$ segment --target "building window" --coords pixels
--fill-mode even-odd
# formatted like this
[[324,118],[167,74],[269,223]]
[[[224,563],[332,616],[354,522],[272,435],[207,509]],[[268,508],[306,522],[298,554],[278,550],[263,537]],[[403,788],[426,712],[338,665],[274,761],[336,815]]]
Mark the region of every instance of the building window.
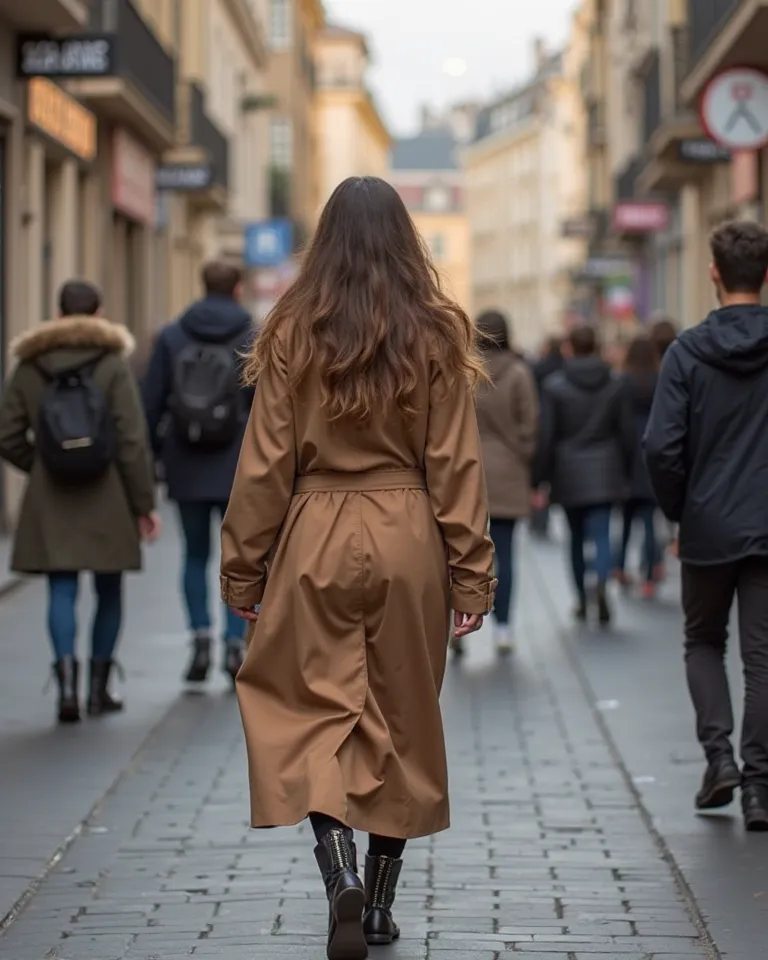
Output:
[[271,131],[270,158],[272,166],[282,169],[286,169],[292,167],[293,142],[291,120],[281,117],[274,117],[271,121]]
[[273,49],[288,49],[291,45],[291,12],[290,8],[291,0],[270,0],[269,15],[269,34],[270,44]]

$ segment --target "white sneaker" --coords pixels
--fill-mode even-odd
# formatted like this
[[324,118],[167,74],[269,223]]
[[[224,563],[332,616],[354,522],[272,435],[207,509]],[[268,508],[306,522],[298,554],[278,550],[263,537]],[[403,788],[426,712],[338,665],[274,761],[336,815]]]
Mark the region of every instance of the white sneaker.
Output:
[[510,654],[515,650],[510,627],[507,625],[494,625],[494,640],[497,653],[501,656],[506,656]]

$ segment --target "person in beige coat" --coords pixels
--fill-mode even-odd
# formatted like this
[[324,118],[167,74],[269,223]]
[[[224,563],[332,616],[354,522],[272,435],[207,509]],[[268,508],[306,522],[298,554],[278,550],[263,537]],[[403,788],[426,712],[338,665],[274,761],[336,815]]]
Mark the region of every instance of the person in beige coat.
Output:
[[[503,655],[512,651],[511,621],[514,579],[514,537],[517,521],[529,515],[531,503],[531,465],[536,449],[539,419],[538,397],[534,377],[527,363],[511,349],[508,319],[498,311],[487,311],[476,320],[490,381],[481,387],[476,401],[490,509],[490,534],[495,546],[498,582],[493,618],[495,642],[498,652]],[[461,645],[453,645],[457,653],[461,653]]]
[[[400,934],[391,913],[406,840],[446,829],[449,824],[446,760],[439,701],[447,654],[450,608],[459,637],[477,630],[492,606],[495,584],[484,475],[473,394],[482,372],[470,319],[441,292],[436,273],[397,192],[381,179],[365,177],[345,180],[329,200],[297,281],[276,306],[257,339],[246,371],[257,389],[222,533],[222,597],[253,625],[245,660],[236,682],[246,737],[253,827],[292,825],[309,816],[317,839],[316,855],[330,903],[329,960],[363,960],[369,944],[389,944]],[[364,887],[358,878],[353,828],[370,833]]]

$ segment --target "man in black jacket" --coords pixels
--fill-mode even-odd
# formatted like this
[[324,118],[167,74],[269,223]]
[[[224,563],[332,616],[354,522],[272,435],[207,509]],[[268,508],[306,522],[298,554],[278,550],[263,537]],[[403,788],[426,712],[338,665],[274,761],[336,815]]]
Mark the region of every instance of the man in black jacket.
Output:
[[[688,685],[697,715],[697,733],[709,763],[695,805],[700,809],[720,808],[730,803],[740,783],[745,823],[749,830],[768,830],[768,430],[768,310],[759,304],[768,269],[768,231],[754,222],[731,222],[716,229],[711,238],[712,258],[711,274],[721,306],[697,327],[684,332],[666,353],[645,440],[646,457],[656,495],[664,514],[679,526]],[[739,602],[739,629],[746,690],[741,744],[742,772],[737,768],[731,743],[734,723],[724,660],[730,612],[735,594]]]
[[542,387],[540,438],[536,474],[536,483],[550,483],[551,500],[565,509],[571,532],[571,564],[578,600],[576,618],[583,621],[587,615],[584,545],[588,539],[596,546],[595,568],[598,579],[598,615],[601,625],[608,625],[611,618],[607,595],[607,585],[612,568],[610,523],[613,506],[626,498],[635,455],[636,434],[630,394],[623,381],[600,356],[596,333],[592,327],[580,326],[571,331],[566,347],[568,354],[562,369],[547,378]]
[[[242,288],[242,271],[225,263],[211,262],[201,271],[205,296],[159,334],[142,389],[151,439],[163,469],[169,499],[176,502],[185,546],[183,592],[193,644],[192,660],[186,673],[187,682],[199,683],[207,679],[210,668],[212,619],[208,597],[208,567],[212,546],[212,516],[223,517],[231,491],[253,392],[240,384],[241,357],[251,342],[254,329],[251,317],[238,302]],[[242,660],[244,622],[224,609],[224,671],[234,679]]]
[[[548,377],[562,369],[563,362],[561,337],[551,336],[545,341],[540,358],[532,364],[532,371],[540,399],[544,383]],[[549,532],[550,511],[548,504],[544,503],[532,510],[530,521],[531,532],[537,537],[546,538]]]

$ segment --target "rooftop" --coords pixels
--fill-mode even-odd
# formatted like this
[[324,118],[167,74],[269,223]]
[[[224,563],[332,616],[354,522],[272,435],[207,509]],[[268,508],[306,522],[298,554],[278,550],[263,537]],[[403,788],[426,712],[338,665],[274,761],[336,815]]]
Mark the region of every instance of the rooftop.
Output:
[[396,140],[391,153],[391,169],[396,170],[458,170],[457,142],[451,130],[447,129],[429,129],[413,137]]

